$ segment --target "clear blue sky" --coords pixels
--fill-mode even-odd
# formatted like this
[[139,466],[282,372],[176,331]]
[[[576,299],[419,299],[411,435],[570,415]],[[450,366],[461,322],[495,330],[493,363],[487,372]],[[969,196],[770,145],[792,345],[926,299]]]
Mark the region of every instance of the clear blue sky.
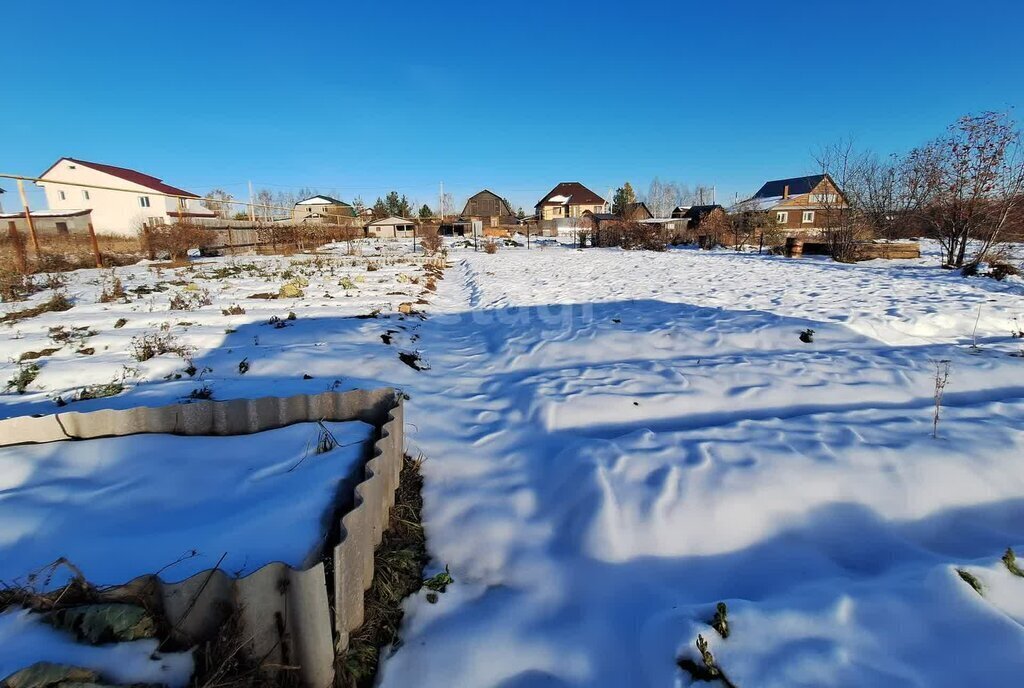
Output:
[[392,188],[433,206],[442,179],[460,205],[468,194],[487,187],[528,208],[557,182],[577,179],[601,194],[627,180],[644,190],[651,178],[717,185],[720,200],[752,193],[765,179],[813,172],[812,150],[845,135],[882,152],[900,151],[931,137],[962,113],[1016,107],[1018,120],[1024,118],[1024,4],[1021,0],[786,2],[441,2],[145,2],[11,1],[0,6],[0,172],[38,174],[62,155],[136,168],[201,194],[218,185],[241,197],[247,180],[274,189],[308,186],[370,201]]

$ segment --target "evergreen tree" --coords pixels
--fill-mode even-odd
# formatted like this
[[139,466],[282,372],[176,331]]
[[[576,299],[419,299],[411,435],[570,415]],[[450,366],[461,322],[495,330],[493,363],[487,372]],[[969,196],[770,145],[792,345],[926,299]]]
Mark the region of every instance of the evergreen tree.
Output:
[[526,215],[522,207],[519,207],[517,212],[516,215],[517,219],[522,220],[526,217]]
[[396,191],[391,191],[385,197],[383,204],[388,214],[406,218],[411,217],[412,213],[412,209],[405,195],[399,196]]
[[613,198],[613,203],[612,212],[616,214],[622,214],[628,204],[636,203],[636,196],[631,184],[627,181],[623,186],[616,189]]
[[419,215],[420,219],[428,219],[433,216],[433,212],[427,204],[423,204],[419,211]]
[[373,207],[373,219],[377,220],[385,218],[390,214],[388,208],[379,196]]

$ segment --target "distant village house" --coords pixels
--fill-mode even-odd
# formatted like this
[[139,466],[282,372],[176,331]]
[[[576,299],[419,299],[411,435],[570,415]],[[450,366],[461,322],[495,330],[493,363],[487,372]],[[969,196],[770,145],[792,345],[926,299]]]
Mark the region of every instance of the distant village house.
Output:
[[816,235],[828,226],[828,215],[846,206],[845,198],[828,173],[801,177],[773,180],[765,183],[754,196],[734,207],[731,212],[765,212],[775,221],[777,228],[789,235]]
[[462,213],[462,220],[481,220],[485,226],[490,227],[508,226],[516,224],[515,215],[507,201],[490,190],[485,189],[468,198]]
[[388,217],[373,221],[366,225],[365,230],[365,236],[373,238],[410,238],[414,236],[416,224],[412,220],[395,216]]
[[545,234],[557,234],[559,230],[572,229],[578,219],[583,217],[584,213],[599,214],[607,213],[608,205],[602,197],[578,182],[562,182],[555,187],[535,205],[540,231]]
[[354,225],[358,223],[358,214],[352,205],[340,200],[324,195],[318,195],[297,202],[293,208],[292,221],[296,224],[312,223],[338,225]]

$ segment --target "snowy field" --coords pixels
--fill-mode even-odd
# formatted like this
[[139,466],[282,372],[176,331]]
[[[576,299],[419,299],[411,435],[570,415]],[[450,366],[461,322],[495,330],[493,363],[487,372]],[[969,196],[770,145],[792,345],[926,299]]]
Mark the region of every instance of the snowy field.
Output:
[[[395,384],[410,396],[406,414],[410,450],[425,453],[424,515],[433,573],[448,566],[455,581],[434,605],[422,593],[407,601],[401,647],[384,661],[383,686],[557,686],[690,685],[676,658],[700,659],[693,643],[702,634],[727,677],[739,686],[951,686],[1013,683],[1024,669],[1024,578],[1013,576],[999,559],[1007,547],[1024,548],[1024,341],[1010,336],[1024,321],[1024,282],[966,278],[940,269],[932,246],[921,261],[876,261],[860,264],[678,249],[662,254],[552,247],[484,253],[458,249],[434,292],[417,264],[392,264],[373,271],[347,257],[238,258],[207,261],[191,269],[118,268],[126,288],[170,282],[167,291],[132,296],[128,303],[98,303],[108,272],[78,271],[65,286],[74,308],[0,326],[2,358],[53,347],[49,326],[97,331],[40,359],[38,375],[21,394],[0,394],[0,415],[54,412],[58,395],[71,411],[178,401],[204,385],[218,399]],[[166,353],[141,363],[131,356],[131,341],[164,327],[189,354]],[[107,398],[73,401],[79,389],[115,379],[126,366],[123,392]],[[937,438],[932,436],[937,361],[950,362]],[[279,292],[289,271],[307,280],[301,295],[270,300],[250,299],[253,292]],[[208,289],[211,303],[189,311],[169,311],[171,297]],[[709,626],[717,602],[728,604],[731,635],[725,640]],[[401,301],[414,302],[427,318],[395,312]],[[980,595],[958,575],[958,568],[981,583]],[[10,379],[19,369],[12,360],[0,373]],[[245,314],[224,315],[236,303]],[[7,313],[26,304],[2,304]]]

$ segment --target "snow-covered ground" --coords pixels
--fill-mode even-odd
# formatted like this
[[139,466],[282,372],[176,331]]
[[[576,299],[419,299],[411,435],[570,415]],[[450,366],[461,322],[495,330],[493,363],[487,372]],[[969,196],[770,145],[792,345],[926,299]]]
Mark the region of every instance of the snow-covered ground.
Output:
[[[65,556],[94,584],[113,585],[159,571],[164,580],[181,580],[218,564],[235,575],[245,575],[275,560],[300,568],[320,553],[340,481],[356,479],[374,433],[372,426],[358,421],[324,424],[339,446],[317,455],[320,425],[306,422],[255,434],[225,437],[191,437],[155,434],[7,447],[0,451],[0,580],[26,582],[26,576]],[[49,578],[51,587],[65,584],[60,575]]]
[[[532,250],[503,248],[494,255],[459,248],[436,291],[427,293],[419,267],[395,264],[370,272],[356,263],[300,270],[310,282],[302,298],[256,301],[248,293],[278,290],[284,280],[265,271],[212,280],[165,269],[163,278],[211,289],[212,305],[188,312],[167,311],[169,291],[123,304],[97,304],[99,272],[79,271],[67,285],[76,307],[0,329],[4,357],[46,346],[48,324],[92,326],[90,358],[66,348],[44,360],[26,395],[0,395],[0,415],[54,411],[53,397],[108,379],[125,365],[138,369],[119,396],[71,404],[72,409],[165,403],[207,383],[217,399],[392,384],[410,394],[406,415],[410,447],[425,453],[425,519],[433,571],[448,566],[456,582],[431,605],[423,593],[407,601],[401,647],[384,661],[381,682],[384,686],[687,685],[677,657],[697,659],[694,641],[703,634],[724,672],[739,686],[884,685],[952,686],[1012,682],[1024,668],[1024,579],[1011,575],[999,560],[1007,545],[1024,550],[1024,362],[1021,340],[1010,336],[1024,321],[1024,282],[965,278],[938,268],[933,246],[921,261],[876,261],[856,265],[679,248],[662,254],[549,246]],[[124,351],[131,339],[167,323],[180,341],[194,347],[195,378],[173,379],[185,364],[171,353],[139,365]],[[935,370],[939,360],[951,365],[937,436],[932,438]],[[727,602],[732,634],[723,640],[708,624],[717,602]],[[395,305],[423,297],[427,318],[397,315]],[[154,281],[153,270],[137,265],[124,286]],[[251,259],[282,270],[310,259]],[[397,353],[418,353],[429,370],[414,370]],[[956,572],[960,567],[981,581],[980,596]],[[280,329],[265,322],[290,311],[298,317]],[[202,272],[250,260],[212,260]],[[221,315],[234,302],[246,308],[244,316]],[[377,304],[379,318],[356,318]],[[344,290],[341,279],[365,278]]]

